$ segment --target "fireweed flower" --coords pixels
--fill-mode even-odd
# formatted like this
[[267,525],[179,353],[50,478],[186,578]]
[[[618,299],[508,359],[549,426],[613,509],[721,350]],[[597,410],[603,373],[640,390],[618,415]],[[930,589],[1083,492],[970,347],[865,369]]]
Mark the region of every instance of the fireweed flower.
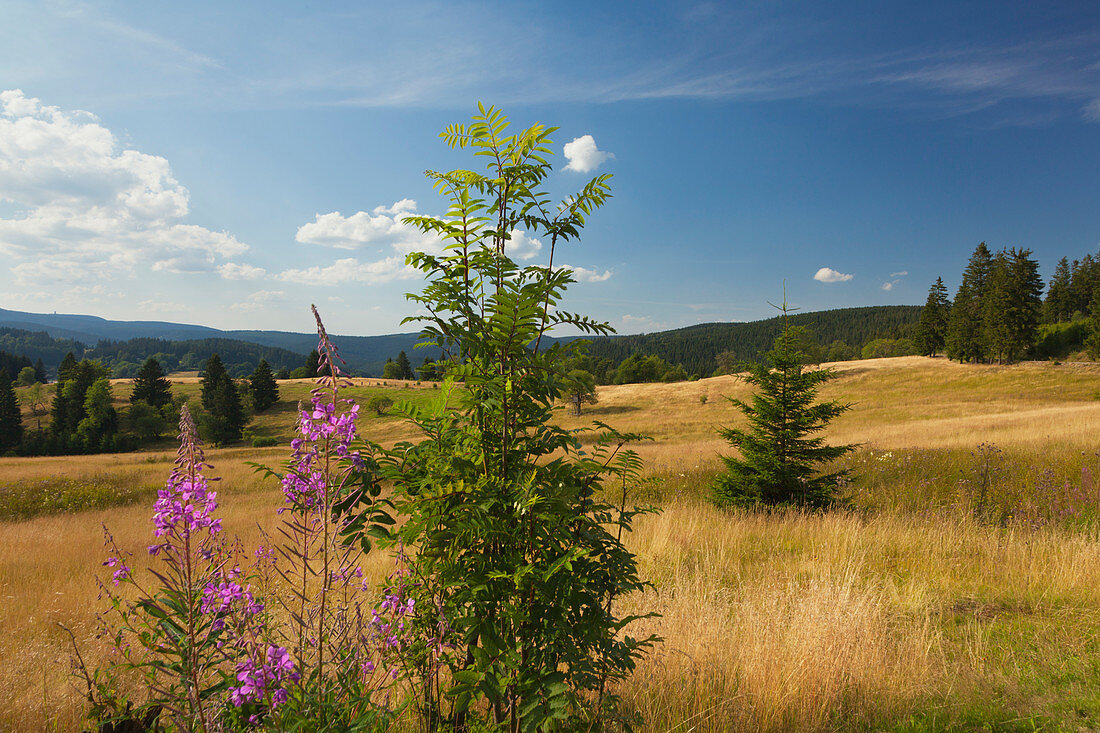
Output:
[[357,453],[349,449],[357,436],[356,421],[360,407],[351,400],[337,399],[338,389],[341,383],[341,371],[336,362],[341,360],[322,323],[315,306],[313,310],[318,325],[320,364],[319,370],[324,372],[308,406],[300,405],[297,426],[298,436],[291,441],[292,452],[289,470],[282,479],[282,488],[287,502],[293,506],[309,510],[325,505],[331,477],[326,471],[325,456],[349,457],[362,463]]
[[248,703],[262,701],[270,693],[273,707],[285,702],[288,696],[287,683],[299,681],[300,676],[287,649],[270,644],[263,655],[251,656],[238,663],[236,679],[239,684],[229,688],[230,701],[238,707]]
[[159,538],[167,538],[163,543],[151,545],[148,549],[154,555],[172,546],[175,539],[189,539],[192,534],[206,530],[212,536],[221,530],[221,520],[213,518],[212,514],[217,508],[216,493],[208,488],[208,480],[202,473],[202,469],[210,466],[204,462],[204,455],[194,422],[186,405],[181,408],[180,425],[180,446],[174,468],[164,489],[159,490],[154,509],[154,535]]

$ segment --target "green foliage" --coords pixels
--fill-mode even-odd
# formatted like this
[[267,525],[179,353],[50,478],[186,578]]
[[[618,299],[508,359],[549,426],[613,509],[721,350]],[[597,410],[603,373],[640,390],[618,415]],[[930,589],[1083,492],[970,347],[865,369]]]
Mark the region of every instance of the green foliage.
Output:
[[860,358],[867,359],[905,356],[918,354],[921,348],[910,339],[883,339],[873,340],[865,344],[860,354]]
[[208,416],[204,426],[208,432],[209,439],[220,446],[241,439],[244,426],[247,422],[237,386],[226,371],[219,357],[215,352],[206,363],[201,381],[201,393],[202,405]]
[[410,363],[405,351],[401,351],[396,361],[396,368],[397,376],[394,378],[405,380],[410,380],[414,378],[414,374]]
[[986,357],[1003,362],[1016,362],[1035,343],[1042,302],[1041,298],[1043,287],[1038,270],[1038,263],[1032,259],[1030,250],[1014,248],[997,253],[994,259],[987,292],[983,304],[983,321]]
[[1094,292],[1090,306],[1091,314],[1088,323],[1089,334],[1084,343],[1084,345],[1090,358],[1096,360],[1100,360],[1100,284],[1098,284]]
[[[426,686],[417,702],[425,729],[465,729],[472,709],[486,709],[493,724],[514,731],[597,729],[610,699],[606,684],[627,674],[654,639],[635,639],[622,631],[632,619],[615,614],[615,599],[643,588],[634,559],[620,540],[638,511],[608,504],[600,487],[627,487],[637,478],[641,462],[624,444],[635,438],[603,427],[589,455],[581,452],[582,432],[565,431],[551,423],[554,404],[566,394],[566,367],[575,348],[543,337],[556,325],[599,335],[610,327],[560,308],[560,300],[573,278],[571,270],[553,265],[558,245],[578,239],[586,218],[609,198],[607,175],[594,178],[578,193],[555,206],[545,192],[551,129],[538,125],[510,136],[502,113],[480,107],[472,125],[451,125],[442,136],[451,147],[471,148],[488,171],[428,172],[434,187],[450,201],[446,218],[410,217],[407,221],[446,242],[442,255],[413,253],[407,261],[430,279],[421,294],[408,296],[426,315],[405,319],[422,323],[422,339],[442,353],[443,388],[433,409],[399,408],[424,434],[423,442],[369,450],[378,482],[392,482],[396,507],[405,519],[393,533],[410,551],[416,608],[433,609],[423,620],[425,636],[445,618],[453,648],[443,659],[450,672],[439,679],[442,689]],[[519,228],[549,244],[548,265],[520,267],[504,252],[510,236]]]
[[63,360],[58,372],[58,381],[51,413],[51,431],[56,441],[56,447],[60,452],[71,451],[82,452],[89,449],[88,443],[79,439],[77,433],[80,423],[87,417],[86,400],[88,392],[95,382],[107,379],[108,371],[102,364],[86,359],[77,362],[70,352]]
[[[600,368],[595,365],[607,360],[614,368],[634,353],[657,356],[669,363],[682,365],[688,374],[705,375],[731,373],[728,368],[742,361],[751,359],[771,346],[781,328],[779,317],[747,323],[709,323],[649,334],[593,338],[588,348],[593,367],[584,367],[596,375],[599,383],[615,382],[613,367],[609,378],[602,377]],[[807,339],[812,332],[813,343],[828,344],[841,340],[855,349],[872,339],[912,337],[921,310],[920,306],[875,306],[790,314],[791,325],[805,327]],[[828,355],[823,351],[807,355],[811,361],[823,359]],[[729,354],[721,364],[717,359],[724,351]]]
[[947,329],[951,311],[951,303],[948,297],[948,293],[941,277],[937,279],[930,288],[926,303],[921,312],[917,333],[917,344],[922,354],[928,356],[934,356],[946,346]]
[[132,403],[142,401],[158,410],[172,403],[171,384],[165,375],[159,362],[154,357],[149,357],[145,362],[134,379],[130,399]]
[[581,416],[582,404],[596,404],[598,400],[594,375],[582,369],[573,369],[566,375],[567,383],[565,394],[575,416]]
[[272,447],[278,445],[278,441],[277,438],[268,436],[269,437],[257,437],[253,438],[251,443],[254,448]]
[[383,379],[400,379],[401,370],[399,364],[389,357],[384,365],[382,375]]
[[13,384],[6,369],[0,369],[0,453],[13,450],[21,444],[23,436],[23,427],[19,404],[14,391]]
[[380,417],[386,414],[393,406],[393,400],[385,395],[376,395],[371,397],[367,404],[368,409],[372,410]]
[[984,320],[984,302],[992,266],[992,255],[983,241],[976,248],[969,261],[960,286],[953,302],[946,339],[946,349],[949,357],[961,361],[977,361],[984,358],[982,331]]
[[78,445],[88,452],[111,451],[115,445],[115,438],[119,427],[117,414],[111,403],[112,399],[109,380],[105,377],[101,377],[90,386],[86,393],[83,412],[84,416],[78,424],[75,437]]
[[852,445],[828,446],[819,434],[831,420],[849,409],[849,405],[832,402],[813,403],[820,385],[835,377],[828,369],[804,371],[802,353],[797,349],[798,329],[787,322],[788,309],[785,301],[781,308],[783,328],[772,349],[764,355],[764,362],[746,365],[745,380],[758,388],[749,404],[739,399],[728,398],[748,419],[750,429],[722,428],[718,433],[740,452],[740,457],[722,456],[726,469],[716,477],[712,487],[712,501],[721,506],[781,505],[786,504],[816,508],[826,506],[834,500],[838,481],[847,472],[819,473],[819,467],[853,450]]
[[36,379],[36,374],[34,366],[25,366],[19,370],[15,383],[21,387],[25,387],[35,383]]
[[173,418],[173,407],[171,403],[160,409],[140,400],[132,403],[126,415],[130,430],[135,434],[140,441],[145,442],[157,440],[170,429],[174,422]]
[[279,397],[278,386],[274,376],[266,360],[261,359],[260,363],[249,378],[249,390],[253,407],[256,412],[262,412],[277,404]]

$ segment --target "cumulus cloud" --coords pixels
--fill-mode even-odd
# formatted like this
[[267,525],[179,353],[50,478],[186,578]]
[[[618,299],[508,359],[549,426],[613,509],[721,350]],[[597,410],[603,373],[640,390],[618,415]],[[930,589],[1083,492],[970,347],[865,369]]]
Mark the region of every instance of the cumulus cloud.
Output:
[[817,271],[813,277],[814,280],[825,283],[847,282],[852,279],[855,275],[842,273],[829,267],[822,267]]
[[241,263],[236,263],[230,262],[218,266],[217,271],[224,279],[231,280],[250,280],[259,279],[265,276],[267,271],[263,268]]
[[93,115],[79,111],[64,111],[14,89],[0,92],[0,201],[9,202],[16,213],[0,218],[0,253],[6,255],[18,282],[64,279],[74,282],[105,278],[145,267],[166,272],[205,272],[214,270],[218,263],[246,252],[248,247],[231,235],[182,222],[189,212],[189,192],[173,176],[167,159],[121,147],[113,134]]
[[571,270],[575,279],[579,282],[603,282],[609,280],[613,273],[611,270],[605,270],[601,272],[595,269],[590,269],[566,264],[562,264],[561,267]]
[[304,224],[297,231],[296,242],[350,250],[373,246],[387,246],[404,253],[415,251],[441,251],[440,242],[434,235],[422,232],[418,228],[404,223],[402,218],[416,212],[416,201],[405,198],[389,206],[378,206],[370,212],[360,211],[346,217],[339,212],[315,215],[315,221]]
[[568,162],[564,169],[581,173],[587,173],[595,169],[608,159],[614,159],[614,154],[599,150],[592,135],[583,135],[564,145],[563,152]]
[[253,312],[261,310],[267,307],[273,302],[277,302],[285,298],[285,292],[280,290],[262,290],[251,293],[243,302],[236,303],[231,306],[234,310],[245,312]]
[[508,256],[514,260],[530,260],[538,255],[542,247],[542,243],[523,232],[519,230],[513,230],[511,234],[511,239],[505,244],[505,251]]
[[885,291],[892,291],[894,287],[899,281],[890,281],[882,283],[881,289]]
[[330,266],[315,266],[303,269],[289,269],[279,274],[276,278],[282,282],[329,286],[351,283],[379,284],[402,279],[408,279],[420,275],[419,271],[405,265],[405,256],[392,256],[373,262],[362,262],[356,258],[346,258],[338,260]]
[[[405,254],[416,251],[438,254],[444,251],[444,245],[436,236],[404,223],[403,218],[417,213],[417,201],[405,197],[389,206],[378,206],[369,211],[359,211],[349,217],[337,212],[315,215],[315,220],[300,226],[295,239],[300,243],[349,250],[372,248],[382,250],[381,258],[373,261],[357,258],[342,258],[332,265],[286,270],[277,276],[281,281],[305,283],[315,282],[332,285],[350,282],[381,283],[418,276],[420,271],[405,266]],[[515,229],[505,247],[508,256],[518,261],[532,260],[541,252],[542,242],[524,231]]]

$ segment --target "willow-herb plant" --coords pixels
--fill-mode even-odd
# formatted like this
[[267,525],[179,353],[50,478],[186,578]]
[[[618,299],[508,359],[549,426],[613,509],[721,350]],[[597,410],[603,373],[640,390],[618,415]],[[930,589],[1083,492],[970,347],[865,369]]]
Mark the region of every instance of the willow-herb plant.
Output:
[[[607,684],[626,676],[657,637],[633,638],[625,630],[636,617],[616,614],[615,600],[646,587],[621,537],[642,510],[605,498],[604,483],[625,487],[638,478],[641,461],[626,445],[638,438],[597,423],[592,429],[566,430],[554,424],[553,410],[569,386],[568,360],[580,346],[547,337],[555,326],[597,335],[613,332],[609,325],[558,308],[566,288],[575,281],[571,269],[554,262],[560,246],[578,239],[586,218],[609,199],[608,174],[593,178],[576,194],[554,205],[546,192],[552,129],[537,124],[513,135],[502,112],[480,106],[470,125],[450,125],[440,136],[450,148],[470,149],[486,169],[426,173],[450,205],[444,217],[415,216],[404,219],[445,244],[441,254],[413,253],[406,260],[429,280],[421,293],[407,296],[423,314],[404,319],[422,325],[421,343],[444,356],[433,366],[445,379],[435,408],[397,407],[423,433],[423,441],[370,450],[369,466],[381,481],[393,482],[395,508],[403,520],[392,536],[410,549],[411,594],[417,607],[434,611],[416,616],[426,638],[439,618],[447,620],[451,648],[442,660],[450,670],[435,687],[424,686],[417,704],[426,730],[467,730],[476,716],[505,731],[599,730],[618,709]],[[509,243],[519,230],[548,244],[546,264],[519,266],[509,255]],[[582,451],[582,441],[592,441],[591,452]]]

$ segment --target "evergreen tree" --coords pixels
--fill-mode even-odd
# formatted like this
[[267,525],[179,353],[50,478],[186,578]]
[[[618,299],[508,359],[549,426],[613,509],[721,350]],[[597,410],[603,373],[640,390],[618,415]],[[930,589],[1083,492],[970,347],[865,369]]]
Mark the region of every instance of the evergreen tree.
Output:
[[1100,285],[1100,256],[1085,255],[1080,261],[1074,261],[1071,273],[1070,297],[1073,313],[1090,314],[1090,305],[1095,288]]
[[310,352],[307,358],[305,365],[308,378],[312,379],[318,377],[320,357],[318,351],[315,349]]
[[1072,273],[1067,257],[1062,257],[1058,262],[1049,284],[1046,298],[1043,305],[1043,321],[1048,324],[1070,320],[1074,312],[1071,288],[1072,282]]
[[12,381],[5,369],[0,369],[0,453],[13,450],[20,445],[23,435],[23,427],[19,404],[14,389]]
[[246,422],[244,411],[236,384],[227,372],[218,354],[214,353],[206,363],[201,381],[201,398],[203,407],[210,417],[208,428],[210,440],[220,445],[240,439]]
[[1029,348],[1035,344],[1038,324],[1042,305],[1043,284],[1038,272],[1038,263],[1031,257],[1031,250],[1011,248],[998,253],[994,259],[983,309],[985,351],[988,357],[1003,362],[1014,362],[1021,358]]
[[152,406],[158,410],[171,403],[172,399],[170,382],[166,377],[158,361],[151,356],[145,362],[133,380],[133,386],[130,398],[131,403],[142,401]]
[[978,361],[985,358],[983,338],[984,314],[984,305],[992,263],[992,256],[984,241],[974,251],[964,272],[962,281],[952,305],[946,339],[946,348],[949,357],[961,361]]
[[48,378],[46,369],[42,359],[40,357],[34,365],[35,373],[35,378],[37,382],[44,384],[48,383]]
[[1097,285],[1090,303],[1089,332],[1084,344],[1087,352],[1090,358],[1096,360],[1100,360],[1100,285]]
[[405,380],[413,379],[414,375],[408,358],[404,350],[399,353],[396,363],[398,374],[397,378]]
[[430,357],[426,356],[418,370],[420,377],[423,381],[436,381],[439,379],[437,367]]
[[64,380],[68,379],[72,371],[78,363],[74,355],[70,350],[66,355],[61,362],[58,368],[58,372],[57,379],[59,383]]
[[279,396],[278,386],[274,376],[266,360],[261,359],[260,363],[249,378],[249,388],[254,408],[257,412],[263,412],[278,402]]
[[943,349],[946,344],[947,329],[951,306],[947,290],[940,276],[930,288],[926,304],[922,310],[918,327],[918,345],[924,355],[929,356],[935,356],[937,352]]
[[382,377],[385,379],[400,379],[400,370],[398,364],[391,358],[387,358],[386,364],[384,364]]
[[846,471],[818,474],[818,466],[852,451],[853,445],[829,446],[819,434],[833,419],[849,409],[850,405],[833,402],[814,403],[819,386],[836,376],[828,368],[804,371],[802,353],[797,349],[798,329],[788,323],[789,310],[784,300],[782,311],[782,329],[772,349],[764,355],[764,362],[747,365],[746,381],[758,388],[750,403],[728,397],[748,418],[749,429],[725,428],[719,430],[720,435],[740,452],[741,457],[722,456],[725,467],[712,484],[713,501],[720,506],[789,504],[822,508],[833,501],[838,480]]

